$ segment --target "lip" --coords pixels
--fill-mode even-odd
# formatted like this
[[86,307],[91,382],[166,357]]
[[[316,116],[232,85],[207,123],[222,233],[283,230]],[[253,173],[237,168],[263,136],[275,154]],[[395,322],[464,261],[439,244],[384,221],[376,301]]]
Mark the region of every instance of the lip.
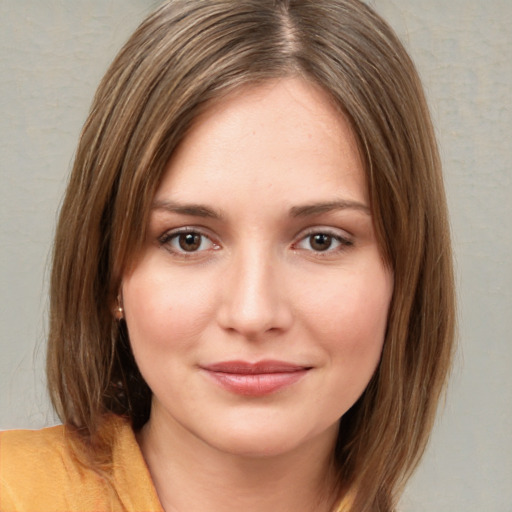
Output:
[[265,360],[253,363],[244,361],[226,361],[200,367],[202,370],[219,385],[231,393],[248,396],[262,396],[271,394],[294,384],[303,378],[312,367],[282,361],[270,360]]

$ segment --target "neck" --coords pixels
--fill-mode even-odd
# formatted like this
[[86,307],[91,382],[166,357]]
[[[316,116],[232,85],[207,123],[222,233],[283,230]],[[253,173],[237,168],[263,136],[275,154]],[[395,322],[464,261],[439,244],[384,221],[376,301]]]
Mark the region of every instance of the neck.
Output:
[[[150,420],[138,435],[138,440],[147,463],[159,498],[166,512],[231,512],[238,509],[247,512],[290,512],[331,511],[336,501],[336,481],[332,461],[333,442],[329,438],[314,439],[298,449],[282,454],[266,456],[256,456],[227,453],[207,444],[177,424],[171,425],[152,416]],[[329,435],[334,441],[336,431]]]

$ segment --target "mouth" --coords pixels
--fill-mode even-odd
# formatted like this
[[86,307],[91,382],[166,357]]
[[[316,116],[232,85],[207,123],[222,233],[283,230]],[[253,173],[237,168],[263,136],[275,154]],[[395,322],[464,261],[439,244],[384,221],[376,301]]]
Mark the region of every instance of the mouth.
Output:
[[220,386],[231,393],[248,396],[262,396],[271,394],[296,383],[303,378],[312,367],[280,361],[266,360],[253,363],[242,361],[230,361],[215,363],[200,368]]

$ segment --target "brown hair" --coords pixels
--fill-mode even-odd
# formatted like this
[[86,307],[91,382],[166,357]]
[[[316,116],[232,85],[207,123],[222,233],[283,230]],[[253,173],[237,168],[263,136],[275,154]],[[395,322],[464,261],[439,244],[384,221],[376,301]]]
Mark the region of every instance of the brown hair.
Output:
[[138,253],[145,236],[149,207],[167,162],[194,119],[208,103],[240,86],[296,74],[323,87],[349,120],[357,138],[365,166],[375,227],[383,256],[394,272],[394,290],[381,362],[366,391],[342,419],[336,454],[342,484],[354,497],[354,510],[392,511],[400,489],[422,455],[451,362],[454,333],[454,294],[450,241],[440,163],[431,122],[420,80],[408,55],[389,26],[367,6],[358,0],[171,0],[144,21],[117,56],[100,85],[84,127],[58,225],[54,247],[47,370],[52,401],[63,422],[74,427],[93,445],[102,419],[109,411],[129,417],[137,430],[149,417],[151,393],[133,361],[125,326],[115,320],[112,311],[124,271]]

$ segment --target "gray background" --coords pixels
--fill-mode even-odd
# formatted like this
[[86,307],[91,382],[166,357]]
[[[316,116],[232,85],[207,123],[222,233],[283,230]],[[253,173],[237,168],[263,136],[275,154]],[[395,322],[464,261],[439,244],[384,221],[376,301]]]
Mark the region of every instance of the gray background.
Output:
[[[393,25],[415,59],[426,87],[441,146],[452,221],[459,292],[459,350],[446,403],[424,460],[411,482],[402,503],[402,512],[512,512],[512,176],[511,167],[512,107],[512,0],[367,0]],[[46,400],[43,371],[48,260],[56,214],[78,137],[97,83],[122,43],[143,17],[160,2],[152,0],[0,0],[0,295],[1,342],[0,357],[0,428],[39,427],[55,422]]]

